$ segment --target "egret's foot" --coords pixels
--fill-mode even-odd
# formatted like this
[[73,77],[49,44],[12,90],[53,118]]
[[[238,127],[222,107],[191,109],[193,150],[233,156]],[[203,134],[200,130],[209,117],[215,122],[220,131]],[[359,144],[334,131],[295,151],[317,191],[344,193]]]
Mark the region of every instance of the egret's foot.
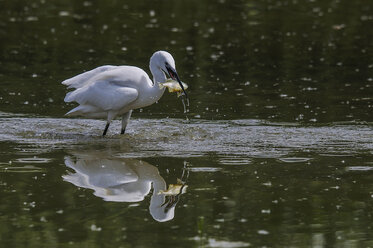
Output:
[[124,134],[125,132],[125,128],[123,129],[121,129],[121,134]]
[[104,130],[103,135],[104,136],[105,136],[109,127],[110,123],[107,123]]

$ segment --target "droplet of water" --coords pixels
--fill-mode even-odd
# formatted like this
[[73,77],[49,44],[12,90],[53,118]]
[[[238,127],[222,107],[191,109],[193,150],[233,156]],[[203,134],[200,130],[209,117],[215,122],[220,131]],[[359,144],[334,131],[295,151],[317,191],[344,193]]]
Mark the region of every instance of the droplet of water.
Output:
[[97,226],[94,224],[93,223],[90,227],[91,231],[101,231],[102,229],[102,228]]
[[267,235],[270,233],[266,230],[258,230],[258,232],[257,233],[261,235]]

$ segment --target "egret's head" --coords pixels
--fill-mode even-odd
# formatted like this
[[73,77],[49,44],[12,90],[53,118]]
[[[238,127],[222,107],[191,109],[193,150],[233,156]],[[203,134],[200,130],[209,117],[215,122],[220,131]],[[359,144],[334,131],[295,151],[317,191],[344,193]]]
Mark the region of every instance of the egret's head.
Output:
[[172,68],[175,72],[175,62],[171,54],[165,51],[158,51],[154,53],[151,58],[150,61],[151,65],[153,62],[154,64],[157,68],[165,73],[167,77],[168,77],[172,76],[168,74],[168,68],[166,67]]
[[176,71],[175,61],[174,60],[171,54],[165,51],[156,51],[152,56],[150,60],[150,69],[156,68],[162,72],[163,72],[166,78],[170,78],[176,81],[178,81],[186,97],[187,95]]

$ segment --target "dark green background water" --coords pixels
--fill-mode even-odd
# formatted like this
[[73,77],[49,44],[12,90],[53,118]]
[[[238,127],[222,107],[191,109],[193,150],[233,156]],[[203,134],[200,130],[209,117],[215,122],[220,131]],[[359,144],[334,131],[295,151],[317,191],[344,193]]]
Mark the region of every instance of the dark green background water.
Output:
[[[280,247],[372,247],[373,147],[372,112],[373,96],[373,2],[369,0],[301,1],[101,1],[0,1],[0,239],[0,247]],[[134,112],[127,135],[118,136],[120,122],[114,122],[107,138],[100,138],[105,121],[65,118],[63,114],[76,105],[63,103],[67,91],[60,82],[81,72],[106,64],[127,64],[139,66],[147,71],[150,55],[157,50],[167,50],[174,56],[180,78],[189,85],[190,111],[186,117],[176,96],[166,93],[158,103]],[[102,194],[110,194],[99,180],[105,177],[109,183],[128,176],[122,169],[129,167],[134,171],[141,167],[145,172],[137,172],[137,182],[146,177],[162,179],[169,185],[188,172],[187,191],[174,207],[174,218],[159,223],[148,210],[156,190],[143,194],[144,199],[134,202],[116,202],[105,200]],[[85,162],[86,172],[68,166],[67,160]],[[66,174],[83,174],[79,182],[66,180]],[[105,165],[103,169],[89,164]]]

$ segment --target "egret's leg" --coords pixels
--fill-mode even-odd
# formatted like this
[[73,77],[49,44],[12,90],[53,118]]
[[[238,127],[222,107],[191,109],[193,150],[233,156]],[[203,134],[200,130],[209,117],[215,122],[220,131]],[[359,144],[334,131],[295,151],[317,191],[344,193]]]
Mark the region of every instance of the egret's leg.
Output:
[[107,123],[104,130],[103,135],[104,136],[105,136],[109,127],[110,123],[111,122],[107,122]]
[[107,123],[104,130],[103,135],[104,137],[106,134],[108,129],[111,122],[115,117],[117,114],[117,112],[113,111],[108,111],[107,122]]
[[129,111],[122,116],[122,123],[121,134],[124,134],[125,132],[126,127],[128,123],[132,113],[132,110]]

